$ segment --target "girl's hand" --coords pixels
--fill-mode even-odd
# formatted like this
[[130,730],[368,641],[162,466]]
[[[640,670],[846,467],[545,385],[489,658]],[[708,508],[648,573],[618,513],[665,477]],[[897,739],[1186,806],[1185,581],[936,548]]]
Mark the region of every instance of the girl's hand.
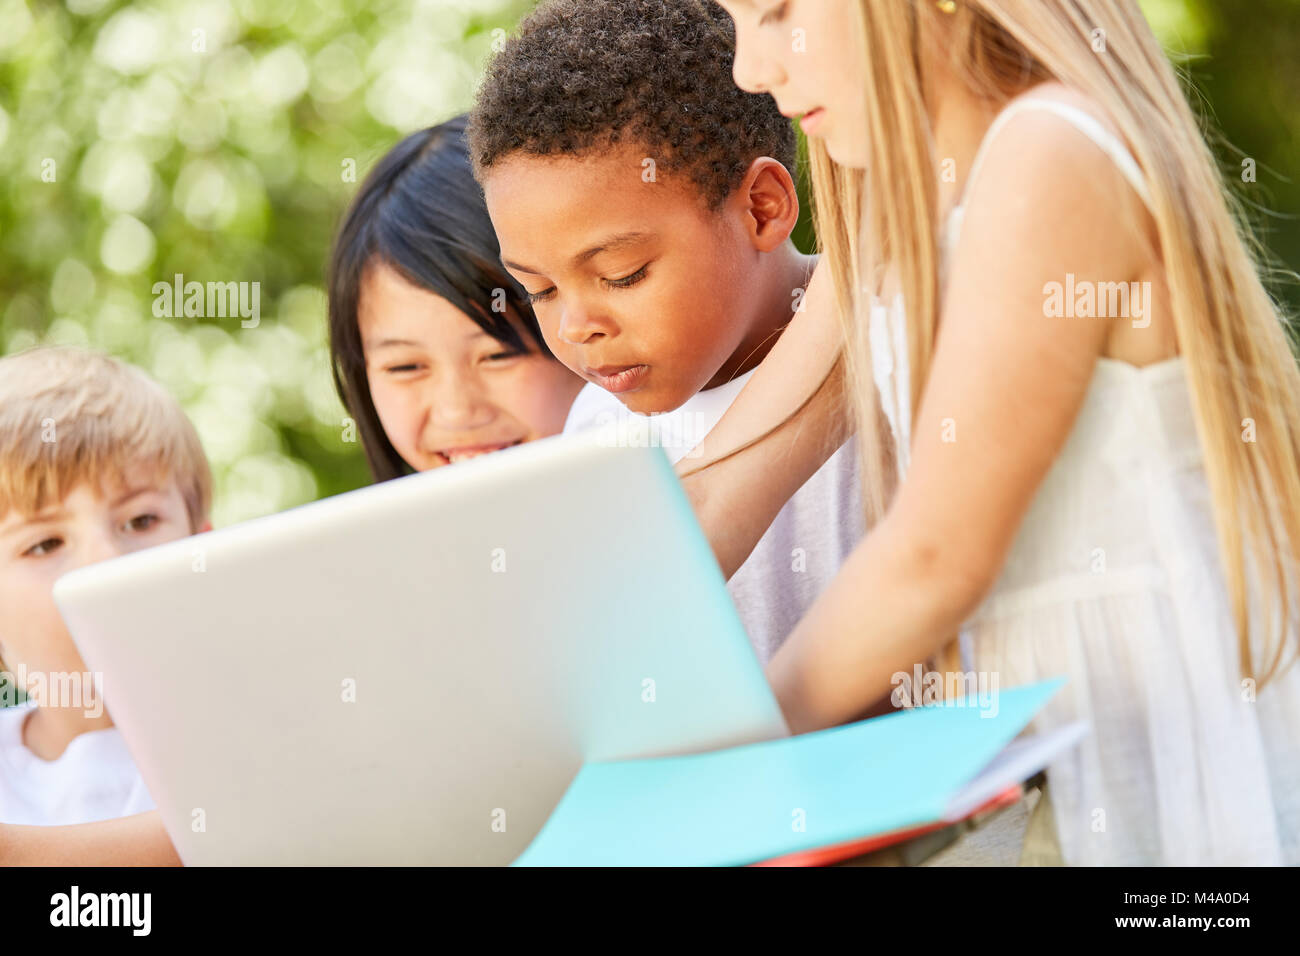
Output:
[[[845,400],[841,356],[842,337],[825,261],[817,266],[799,310],[727,412],[699,446],[679,461],[676,469],[727,579],[741,566],[786,502],[851,435],[851,417]],[[727,454],[748,445],[734,455]]]

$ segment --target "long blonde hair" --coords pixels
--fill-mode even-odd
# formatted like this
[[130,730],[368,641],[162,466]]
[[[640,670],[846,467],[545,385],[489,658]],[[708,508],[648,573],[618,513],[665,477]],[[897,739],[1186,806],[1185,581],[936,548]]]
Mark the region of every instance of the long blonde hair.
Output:
[[[933,154],[918,44],[942,16],[956,39],[949,61],[975,92],[994,104],[1038,81],[1054,79],[1099,103],[1130,145],[1149,187],[1178,340],[1185,360],[1244,674],[1263,685],[1279,671],[1298,604],[1296,558],[1300,551],[1300,372],[1279,311],[1262,284],[1256,246],[1233,206],[1172,66],[1133,0],[962,0],[942,14],[933,0],[859,0],[854,4],[866,67],[865,119],[870,145],[865,171],[843,168],[831,160],[821,140],[809,144],[817,232],[832,275],[844,327],[847,376],[858,423],[877,423],[880,413],[872,378],[866,314],[884,262],[898,281],[906,311],[913,415],[928,377],[940,310],[936,161]],[[888,502],[890,439],[876,428],[858,427],[868,521],[880,516]],[[1262,676],[1251,653],[1252,601],[1260,597],[1268,646]],[[1241,441],[1242,417],[1254,419],[1257,441]],[[1093,52],[1096,30],[1104,30],[1105,56]]]

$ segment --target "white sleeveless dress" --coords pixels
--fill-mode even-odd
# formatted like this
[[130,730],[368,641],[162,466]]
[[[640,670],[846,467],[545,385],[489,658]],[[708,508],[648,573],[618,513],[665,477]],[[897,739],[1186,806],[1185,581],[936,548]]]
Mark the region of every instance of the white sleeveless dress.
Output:
[[[1047,771],[1064,862],[1081,865],[1300,864],[1300,664],[1293,664],[1253,698],[1240,678],[1236,635],[1219,560],[1211,504],[1183,360],[1178,357],[1142,367],[1100,358],[1077,420],[1025,517],[998,581],[960,633],[964,668],[997,674],[1002,688],[1065,674],[1069,681],[1030,728],[1043,732],[1080,719],[1090,723],[1091,735]],[[899,450],[899,470],[906,473],[911,414],[901,300],[872,309],[870,335],[875,380]],[[1004,123],[1022,110],[1048,110],[1082,132],[1111,157],[1146,202],[1151,200],[1141,171],[1124,144],[1086,112],[1058,100],[1028,97],[1013,102],[992,124],[971,168],[967,189],[990,142]],[[961,227],[962,207],[956,208],[944,233],[945,259],[952,254]],[[1294,642],[1283,660],[1294,661]]]

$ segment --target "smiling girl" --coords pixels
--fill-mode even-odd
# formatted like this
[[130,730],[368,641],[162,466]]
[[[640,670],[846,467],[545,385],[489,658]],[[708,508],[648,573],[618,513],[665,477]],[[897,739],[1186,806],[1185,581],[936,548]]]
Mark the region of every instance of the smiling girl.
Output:
[[542,339],[525,293],[499,262],[499,247],[478,186],[470,172],[464,136],[465,116],[407,136],[376,165],[360,189],[340,226],[330,267],[329,314],[332,361],[339,395],[357,422],[367,460],[377,482],[437,467],[559,433],[583,381],[553,358]]

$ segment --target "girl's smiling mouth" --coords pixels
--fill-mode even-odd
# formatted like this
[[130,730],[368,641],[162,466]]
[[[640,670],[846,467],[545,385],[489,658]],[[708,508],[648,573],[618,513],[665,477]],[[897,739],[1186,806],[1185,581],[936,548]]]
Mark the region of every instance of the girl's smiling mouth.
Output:
[[521,439],[505,443],[487,444],[455,447],[434,451],[434,457],[444,464],[453,464],[486,454],[521,444],[523,440]]

